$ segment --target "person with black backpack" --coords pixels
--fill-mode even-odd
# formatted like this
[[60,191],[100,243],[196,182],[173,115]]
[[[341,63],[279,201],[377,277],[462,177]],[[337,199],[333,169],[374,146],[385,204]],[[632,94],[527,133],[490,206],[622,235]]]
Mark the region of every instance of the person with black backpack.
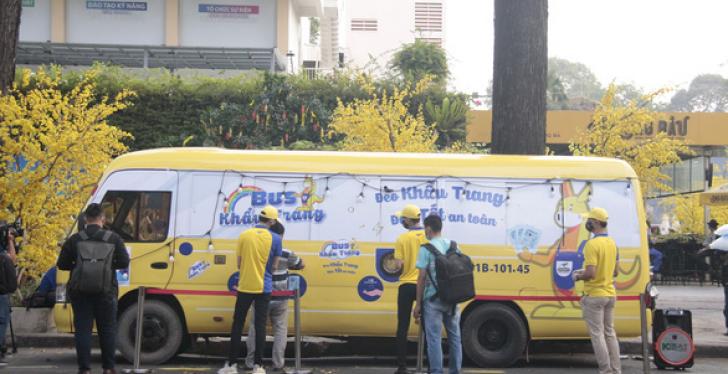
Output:
[[67,287],[67,294],[70,299],[74,316],[75,341],[79,374],[90,374],[91,340],[92,329],[95,320],[97,328],[102,355],[103,374],[115,374],[116,329],[118,284],[114,270],[128,268],[130,260],[123,241],[116,233],[103,229],[105,219],[100,204],[93,203],[88,206],[84,213],[86,224],[85,228],[72,236],[64,243],[57,264],[58,269],[72,272]]
[[449,352],[449,373],[454,374],[460,373],[462,364],[462,350],[460,326],[460,314],[456,304],[474,298],[473,264],[469,257],[460,252],[456,243],[441,236],[442,220],[438,215],[430,215],[424,219],[425,234],[429,242],[420,248],[416,264],[418,270],[416,305],[412,316],[419,322],[421,318],[425,333],[430,374],[443,374],[443,358],[441,341],[443,324],[447,332]]

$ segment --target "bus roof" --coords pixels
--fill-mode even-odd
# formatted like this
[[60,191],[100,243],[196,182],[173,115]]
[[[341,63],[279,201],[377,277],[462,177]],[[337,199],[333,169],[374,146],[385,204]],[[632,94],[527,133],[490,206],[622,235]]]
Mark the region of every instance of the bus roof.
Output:
[[220,171],[288,173],[321,174],[332,174],[343,173],[388,176],[434,176],[562,179],[609,180],[636,178],[636,174],[628,163],[617,159],[590,157],[558,156],[527,156],[425,153],[413,153],[285,151],[235,150],[216,148],[162,148],[128,153],[115,159],[108,167],[106,173],[127,169],[205,170]]

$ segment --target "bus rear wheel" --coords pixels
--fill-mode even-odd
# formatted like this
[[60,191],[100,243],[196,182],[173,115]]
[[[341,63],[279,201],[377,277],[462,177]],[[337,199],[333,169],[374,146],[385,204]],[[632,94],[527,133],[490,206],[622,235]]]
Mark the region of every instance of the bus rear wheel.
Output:
[[[144,316],[142,330],[141,363],[154,365],[164,363],[176,355],[183,342],[184,334],[181,320],[173,308],[165,302],[158,300],[149,300],[144,302]],[[137,303],[133,303],[124,311],[119,320],[117,341],[119,349],[125,359],[130,362],[134,362],[134,350],[135,344]]]
[[505,305],[493,303],[479,306],[468,314],[462,329],[463,348],[466,355],[478,365],[482,367],[505,367],[513,365],[521,356],[525,349],[527,342],[527,329],[523,320],[515,310]]

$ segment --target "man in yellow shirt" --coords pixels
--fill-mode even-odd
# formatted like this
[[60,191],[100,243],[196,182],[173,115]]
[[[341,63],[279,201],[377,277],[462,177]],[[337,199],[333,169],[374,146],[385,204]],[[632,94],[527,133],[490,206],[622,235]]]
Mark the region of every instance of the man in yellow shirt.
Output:
[[594,237],[587,242],[584,249],[584,269],[573,272],[574,281],[584,280],[584,295],[581,300],[583,315],[587,325],[597,360],[600,374],[611,373],[617,374],[621,373],[621,368],[619,347],[613,321],[616,298],[616,290],[614,286],[614,279],[617,275],[618,251],[616,244],[607,234],[608,212],[602,208],[595,207],[588,214],[585,226],[587,230],[594,234]]
[[239,281],[237,287],[237,296],[233,318],[229,358],[224,367],[217,372],[221,374],[237,374],[237,357],[240,351],[242,329],[250,306],[254,303],[254,322],[256,345],[260,349],[255,350],[253,374],[265,374],[262,364],[262,354],[266,335],[265,328],[268,306],[271,298],[272,286],[272,270],[277,267],[278,262],[282,254],[282,243],[281,236],[269,230],[278,220],[278,210],[271,206],[265,206],[259,214],[259,224],[254,227],[243,232],[238,239],[237,248],[239,275]]
[[396,374],[407,374],[407,336],[409,328],[413,303],[416,299],[416,286],[418,274],[418,270],[415,265],[420,247],[428,242],[421,224],[421,211],[416,205],[408,204],[400,211],[396,213],[407,232],[400,235],[395,244],[394,256],[397,266],[401,269],[400,284],[398,291],[398,314],[396,338],[397,352],[397,363],[398,367]]

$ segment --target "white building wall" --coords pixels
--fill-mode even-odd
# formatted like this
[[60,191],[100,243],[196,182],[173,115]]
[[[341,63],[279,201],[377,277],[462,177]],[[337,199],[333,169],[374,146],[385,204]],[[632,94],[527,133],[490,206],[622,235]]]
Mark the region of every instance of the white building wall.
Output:
[[[222,47],[273,48],[276,44],[276,1],[272,0],[243,1],[237,0],[182,0],[180,4],[180,45],[194,47]],[[199,5],[213,4],[222,6],[218,8],[207,8]],[[241,6],[257,7],[257,12],[253,10],[242,10]],[[234,6],[228,9],[224,6]]]
[[[68,0],[66,13],[67,19],[67,43],[74,43],[136,45],[164,45],[164,16],[165,6],[163,1],[102,1]],[[135,5],[146,4],[146,9],[129,10],[121,3],[131,3]],[[100,9],[95,7],[104,5],[109,6],[113,5],[117,9]]]
[[[288,13],[289,18],[288,23],[288,35],[289,51],[283,51],[284,54],[290,51],[294,54],[293,61],[293,72],[298,72],[303,60],[301,50],[302,52],[302,37],[301,18],[297,9],[293,1],[288,1],[289,6]],[[291,62],[287,59],[287,63]]]
[[50,20],[51,16],[50,9],[50,0],[36,0],[35,2],[23,7],[21,14],[21,21],[19,33],[19,40],[22,42],[45,42],[51,40],[51,35]]
[[[447,0],[343,0],[343,5],[340,9],[340,27],[339,42],[345,54],[345,61],[350,65],[361,68],[378,66],[386,67],[394,53],[401,48],[403,44],[413,43],[417,38],[434,39],[441,39],[445,48],[446,25],[444,20],[447,4]],[[416,30],[415,23],[415,2],[428,2],[441,3],[443,7],[443,17],[442,32],[432,32]],[[377,20],[377,31],[352,31],[352,20]],[[371,66],[371,57],[376,58],[376,64]]]
[[[411,43],[415,40],[414,19],[414,0],[345,0],[345,16],[341,18],[346,35],[346,41],[344,50],[346,62],[357,67],[363,68],[370,63],[370,55],[375,58],[379,65],[386,66],[392,55],[402,44]],[[352,31],[351,26],[352,19],[371,19],[377,21],[377,31]]]
[[329,69],[338,66],[338,54],[340,50],[340,45],[341,25],[345,20],[341,19],[343,1],[339,0],[329,0],[326,5],[323,16],[320,20],[320,36],[319,40],[321,55],[321,67],[325,69]]

